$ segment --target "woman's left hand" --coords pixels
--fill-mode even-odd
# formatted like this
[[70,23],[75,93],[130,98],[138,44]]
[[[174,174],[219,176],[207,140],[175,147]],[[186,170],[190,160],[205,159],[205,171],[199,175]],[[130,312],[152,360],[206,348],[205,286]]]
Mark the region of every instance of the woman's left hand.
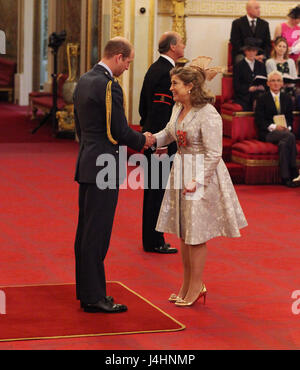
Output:
[[187,193],[191,193],[195,192],[197,187],[196,184],[197,184],[195,180],[192,180],[191,182],[186,185],[183,191],[183,195],[185,195]]

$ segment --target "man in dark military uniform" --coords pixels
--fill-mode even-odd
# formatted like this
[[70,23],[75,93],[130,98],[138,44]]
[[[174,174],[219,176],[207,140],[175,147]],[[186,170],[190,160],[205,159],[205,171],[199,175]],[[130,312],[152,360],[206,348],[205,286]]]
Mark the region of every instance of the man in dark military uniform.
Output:
[[[175,65],[176,60],[184,56],[184,50],[185,46],[181,37],[177,32],[166,32],[161,37],[159,43],[159,48],[160,56],[157,61],[152,64],[145,75],[140,97],[139,111],[141,118],[140,122],[143,132],[157,133],[165,127],[169,120],[171,115],[173,104],[172,94],[170,90],[171,81],[170,76],[170,71]],[[157,220],[164,193],[165,184],[160,173],[159,185],[159,189],[151,189],[151,155],[154,151],[150,148],[144,152],[148,160],[148,176],[145,176],[148,180],[144,190],[143,213],[143,224],[142,229],[143,247],[146,252],[169,253],[177,253],[177,248],[171,248],[169,244],[165,244],[164,234],[155,230]],[[174,142],[168,148],[168,152],[169,156],[175,154],[177,149]],[[156,158],[152,156],[152,162]]]
[[[119,145],[127,145],[136,150],[141,150],[144,146],[148,147],[152,145],[154,141],[149,133],[142,134],[133,130],[128,126],[123,105],[123,91],[114,76],[118,77],[127,69],[134,57],[134,50],[126,39],[118,37],[107,42],[102,60],[89,71],[81,77],[74,93],[74,111],[77,134],[79,138],[80,146],[76,169],[75,179],[79,184],[79,214],[75,245],[76,273],[76,294],[81,303],[81,307],[87,312],[122,312],[128,310],[125,305],[115,304],[113,298],[106,296],[106,283],[104,267],[104,261],[109,245],[118,195],[119,184],[124,180],[119,178]],[[113,168],[108,174],[108,182],[98,174],[106,168],[103,163],[108,156],[115,160]]]

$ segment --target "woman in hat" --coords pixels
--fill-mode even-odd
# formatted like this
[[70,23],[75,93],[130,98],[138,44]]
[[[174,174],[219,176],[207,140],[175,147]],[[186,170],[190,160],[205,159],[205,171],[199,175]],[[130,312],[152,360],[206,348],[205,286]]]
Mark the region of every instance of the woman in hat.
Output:
[[242,48],[245,58],[233,66],[233,74],[234,102],[242,106],[244,111],[253,111],[256,99],[258,98],[258,96],[265,92],[265,89],[267,77],[266,71],[265,64],[255,59],[259,49],[257,45],[249,40],[246,45]]

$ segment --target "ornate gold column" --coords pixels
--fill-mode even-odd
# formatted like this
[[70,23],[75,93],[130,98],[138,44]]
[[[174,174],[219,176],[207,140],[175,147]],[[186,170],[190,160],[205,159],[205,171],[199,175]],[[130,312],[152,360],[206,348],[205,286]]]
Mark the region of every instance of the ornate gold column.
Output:
[[[177,32],[178,33],[182,36],[184,43],[186,43],[186,32],[185,17],[186,19],[185,10],[186,0],[172,0],[173,6],[173,25],[172,27],[173,31]],[[184,66],[189,60],[183,57],[176,61],[176,64],[180,66]]]
[[118,36],[124,36],[124,0],[112,0],[112,12],[111,33],[111,38]]
[[[112,0],[112,6],[111,33],[111,38],[118,36],[124,36],[124,0]],[[123,79],[122,75],[117,78],[120,84],[122,84]]]
[[186,42],[186,34],[185,19],[186,15],[185,14],[185,10],[186,0],[172,0],[173,6],[173,13],[172,18],[173,16],[173,31],[174,31],[180,34],[185,42]]

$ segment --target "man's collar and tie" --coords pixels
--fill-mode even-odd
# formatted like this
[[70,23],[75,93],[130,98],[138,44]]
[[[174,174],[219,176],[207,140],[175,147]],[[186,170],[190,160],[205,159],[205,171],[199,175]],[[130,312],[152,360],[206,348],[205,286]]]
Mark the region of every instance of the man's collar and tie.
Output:
[[163,54],[160,54],[160,56],[168,60],[173,66],[174,68],[175,66],[175,62],[172,58],[167,55]]
[[255,60],[251,61],[247,58],[245,56],[245,60],[248,64],[252,72],[254,71]]
[[276,108],[278,113],[280,113],[281,108],[280,105],[280,92],[276,94],[272,91],[270,90],[272,96],[274,100]]
[[104,62],[101,61],[97,64],[100,65],[106,69],[109,73],[112,78],[113,78],[113,74],[111,70]]
[[248,15],[247,14],[247,18],[251,29],[253,34],[255,33],[255,31],[257,23],[257,18],[252,18]]

